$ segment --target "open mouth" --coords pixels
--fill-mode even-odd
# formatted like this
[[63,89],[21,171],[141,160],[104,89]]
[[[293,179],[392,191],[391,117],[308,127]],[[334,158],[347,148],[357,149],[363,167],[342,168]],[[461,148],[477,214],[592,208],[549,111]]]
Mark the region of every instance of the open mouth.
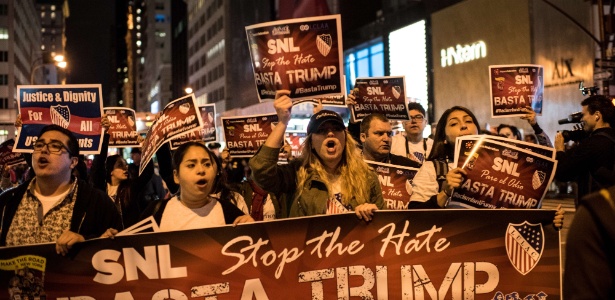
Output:
[[207,186],[208,181],[205,179],[200,179],[202,180],[198,180],[196,183],[197,186],[201,188]]
[[328,141],[325,145],[327,149],[328,152],[333,152],[335,151],[335,147],[336,145],[335,141],[330,140],[332,141]]
[[48,159],[44,157],[40,157],[37,162],[38,162],[39,165],[45,165],[49,163]]

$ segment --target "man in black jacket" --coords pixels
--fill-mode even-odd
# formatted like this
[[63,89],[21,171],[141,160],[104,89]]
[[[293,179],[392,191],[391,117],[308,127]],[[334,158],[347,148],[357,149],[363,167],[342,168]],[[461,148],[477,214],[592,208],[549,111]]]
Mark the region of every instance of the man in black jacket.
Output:
[[378,114],[371,114],[362,120],[360,127],[360,139],[363,145],[363,159],[372,161],[396,165],[402,166],[419,168],[421,165],[417,162],[406,157],[392,154],[391,152],[392,132],[392,127],[389,121],[384,115]]
[[0,195],[0,246],[14,246],[55,242],[58,254],[65,255],[75,243],[101,236],[109,228],[121,230],[121,216],[106,194],[93,188],[83,181],[79,181],[71,175],[78,162],[79,148],[77,139],[71,132],[57,125],[48,125],[42,129],[33,147],[32,166],[36,175],[32,180]]
[[615,197],[615,185],[609,189],[603,189],[584,198],[580,203],[568,233],[566,248],[566,260],[564,276],[564,299],[615,299],[615,248]]
[[575,180],[578,184],[578,199],[590,193],[615,184],[615,172],[614,168],[615,150],[615,131],[612,127],[615,123],[615,107],[610,98],[600,95],[594,95],[582,100],[582,120],[584,132],[589,133],[589,137],[585,138],[575,147],[566,152],[564,139],[561,133],[557,133],[555,140],[556,157],[558,162],[555,178],[561,181],[568,181]]

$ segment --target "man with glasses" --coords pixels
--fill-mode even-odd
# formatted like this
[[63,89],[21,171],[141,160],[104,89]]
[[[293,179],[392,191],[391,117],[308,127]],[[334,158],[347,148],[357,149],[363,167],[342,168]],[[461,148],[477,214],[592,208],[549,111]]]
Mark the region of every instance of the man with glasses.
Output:
[[121,229],[121,216],[106,194],[75,178],[72,173],[78,162],[79,148],[77,139],[71,132],[57,125],[47,125],[42,130],[33,146],[32,165],[35,175],[33,179],[0,195],[0,246],[14,246],[55,242],[57,254],[65,255],[75,243],[104,235],[109,228]]
[[407,157],[421,164],[423,163],[429,154],[433,145],[433,139],[423,137],[423,132],[427,124],[426,111],[419,103],[411,102],[408,105],[409,115],[411,119],[403,122],[405,133],[393,136],[392,140],[391,153],[393,154]]

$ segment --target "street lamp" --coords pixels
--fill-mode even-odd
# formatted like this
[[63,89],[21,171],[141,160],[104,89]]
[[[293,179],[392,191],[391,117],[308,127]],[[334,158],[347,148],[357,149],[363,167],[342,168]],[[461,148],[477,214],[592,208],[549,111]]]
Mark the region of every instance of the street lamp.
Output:
[[186,94],[190,94],[194,91],[193,90],[191,87],[186,87],[184,91],[185,91]]
[[[56,62],[53,64],[62,69],[63,69],[67,67],[67,63],[68,62],[64,61],[64,56],[62,55],[57,55],[52,58]],[[45,61],[43,61],[43,62],[31,68],[30,77],[30,84],[34,84],[34,76],[37,70],[50,63],[45,63]]]

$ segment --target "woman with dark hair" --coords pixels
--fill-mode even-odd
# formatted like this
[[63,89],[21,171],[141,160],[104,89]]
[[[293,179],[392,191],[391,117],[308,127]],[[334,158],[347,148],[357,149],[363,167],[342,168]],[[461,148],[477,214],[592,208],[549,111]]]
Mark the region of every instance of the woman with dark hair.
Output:
[[[465,208],[453,202],[448,205],[454,189],[460,187],[464,180],[464,176],[468,174],[464,169],[455,167],[453,163],[455,145],[457,137],[468,135],[477,135],[480,131],[480,126],[474,114],[467,108],[460,106],[454,106],[443,113],[436,127],[436,132],[434,138],[434,144],[431,152],[426,161],[419,170],[414,178],[412,183],[413,191],[409,205],[409,209],[418,208]],[[563,218],[564,212],[559,205],[554,221],[555,226],[561,228],[563,224]],[[446,174],[444,178],[438,178],[438,174]],[[441,167],[443,170],[438,172]]]
[[522,136],[519,130],[516,126],[505,124],[500,124],[497,128],[498,135],[506,138],[513,139],[521,141],[523,140]]
[[[457,137],[467,135],[477,135],[480,131],[480,127],[478,121],[473,113],[467,108],[460,106],[454,106],[443,113],[436,127],[433,148],[422,167],[419,170],[413,180],[413,193],[409,204],[409,208],[436,208],[445,207],[453,189],[460,186],[465,171],[459,168],[455,168],[453,164],[455,143]],[[436,165],[447,167],[446,180],[438,180],[436,169]]]
[[139,221],[139,217],[142,209],[139,205],[139,197],[143,196],[140,192],[142,188],[150,180],[154,173],[153,163],[150,161],[140,176],[136,178],[130,178],[128,174],[128,165],[125,159],[119,155],[112,155],[106,158],[108,139],[105,133],[105,140],[101,149],[101,154],[95,156],[90,174],[90,182],[97,188],[107,193],[107,194],[115,204],[122,217],[124,228],[127,228]]
[[285,131],[291,118],[292,101],[287,90],[281,90],[276,93],[274,104],[279,121],[263,145],[250,161],[254,181],[263,189],[276,195],[283,194],[287,200],[290,217],[307,216],[322,214],[334,214],[346,212],[355,212],[359,218],[370,221],[374,211],[383,207],[384,203],[381,189],[376,175],[363,160],[357,149],[356,142],[347,131],[341,117],[335,111],[321,110],[311,117],[307,129],[307,136],[303,145],[301,155],[285,165],[278,165],[278,156],[283,143]]
[[100,154],[96,155],[93,161],[90,176],[90,181],[94,187],[105,192],[113,201],[122,217],[124,228],[127,228],[139,221],[139,217],[142,209],[139,205],[140,201],[139,197],[143,197],[141,190],[146,183],[150,181],[154,173],[153,163],[150,161],[141,174],[135,178],[128,177],[128,165],[125,159],[119,155],[112,155],[107,158],[107,154],[110,135],[106,132],[110,124],[105,114],[101,122],[105,132]]
[[144,217],[153,216],[162,231],[169,231],[204,228],[233,224],[255,222],[250,216],[245,214],[233,203],[238,194],[231,191],[228,187],[225,174],[221,170],[221,163],[218,157],[201,142],[189,142],[182,145],[174,152],[172,160],[174,182],[179,185],[178,195],[166,200],[152,202],[143,213]]

